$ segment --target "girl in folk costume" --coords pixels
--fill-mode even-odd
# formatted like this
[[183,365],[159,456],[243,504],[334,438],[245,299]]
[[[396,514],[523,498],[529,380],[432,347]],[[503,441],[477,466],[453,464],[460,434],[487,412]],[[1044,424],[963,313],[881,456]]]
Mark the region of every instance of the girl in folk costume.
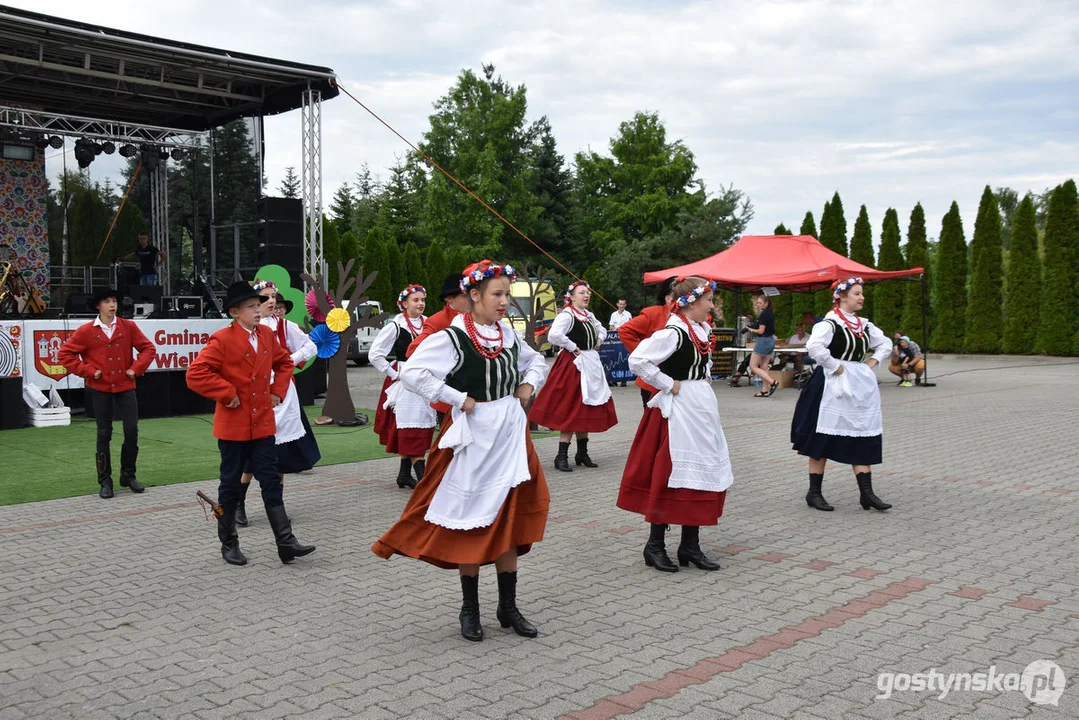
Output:
[[[795,408],[791,431],[792,448],[809,458],[809,490],[805,500],[810,507],[825,511],[833,510],[822,495],[822,484],[827,459],[852,465],[860,492],[860,503],[864,509],[886,510],[892,507],[875,495],[872,486],[871,465],[882,463],[882,421],[879,390],[874,368],[891,354],[892,341],[874,325],[856,314],[864,305],[863,280],[856,276],[833,285],[835,305],[822,322],[816,323],[806,344],[808,354],[818,365],[801,393]],[[872,358],[865,360],[872,350]]]
[[460,615],[461,633],[467,640],[482,641],[478,595],[479,566],[492,563],[496,565],[499,597],[497,616],[502,628],[512,627],[519,636],[534,637],[538,633],[516,607],[517,558],[543,537],[550,499],[545,478],[528,432],[528,420],[523,409],[548,374],[543,357],[526,345],[503,319],[508,306],[514,269],[485,261],[467,267],[460,285],[471,301],[471,311],[454,317],[450,327],[430,336],[413,352],[400,375],[405,387],[430,402],[441,401],[453,406],[444,423],[424,479],[412,494],[398,522],[371,549],[385,559],[396,553],[419,559],[445,569],[459,569],[464,600]]
[[[321,458],[319,447],[299,400],[294,380],[291,377],[285,399],[273,409],[276,424],[275,445],[277,468],[283,484],[284,474],[301,472],[311,469]],[[286,320],[283,315],[291,310],[291,302],[283,299],[272,281],[261,281],[254,284],[255,291],[268,299],[259,306],[260,323],[272,329],[278,344],[288,352],[293,362],[297,366],[317,356],[317,348],[307,335],[296,323]],[[246,495],[254,475],[251,467],[247,467],[241,478],[241,493],[236,512],[236,525],[245,527],[249,524],[245,506]]]
[[369,352],[370,363],[387,376],[376,409],[375,429],[386,452],[399,454],[401,460],[397,483],[400,488],[414,488],[425,472],[424,457],[431,443],[436,422],[436,412],[427,401],[404,387],[399,380],[408,347],[422,332],[426,319],[423,314],[426,304],[426,289],[414,284],[405,288],[398,296],[397,305],[401,312],[376,335]]
[[575,432],[577,436],[576,466],[598,467],[587,454],[588,433],[605,431],[617,424],[615,408],[598,351],[607,334],[606,329],[587,308],[591,293],[587,282],[579,280],[570,285],[565,295],[565,307],[555,318],[548,332],[549,343],[561,349],[551,371],[546,390],[539,395],[529,414],[531,421],[560,431],[559,449],[554,462],[556,470],[572,472],[568,460],[569,441]]
[[703,570],[718,570],[721,566],[707,557],[699,546],[699,526],[716,524],[723,511],[726,489],[734,482],[727,444],[722,430],[716,398],[710,384],[711,344],[709,314],[713,306],[714,284],[695,276],[675,283],[673,310],[664,328],[642,341],[628,358],[631,371],[658,389],[645,410],[628,456],[617,501],[618,508],[642,514],[651,525],[651,534],[643,552],[646,565],[662,572],[678,572],[665,550],[664,534],[667,524],[682,524],[682,539],[676,555],[681,566],[691,563]]

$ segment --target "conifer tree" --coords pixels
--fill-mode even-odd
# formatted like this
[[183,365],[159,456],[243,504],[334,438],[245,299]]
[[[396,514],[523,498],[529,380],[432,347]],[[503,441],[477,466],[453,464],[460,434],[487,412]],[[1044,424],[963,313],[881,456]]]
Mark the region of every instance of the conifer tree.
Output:
[[1073,345],[1077,307],[1076,290],[1076,253],[1079,242],[1079,229],[1076,216],[1079,211],[1075,181],[1070,180],[1053,190],[1050,197],[1044,237],[1044,270],[1037,349],[1051,355],[1069,355]]
[[393,277],[387,247],[389,243],[397,244],[391,240],[387,238],[382,228],[376,226],[369,231],[365,243],[365,261],[363,267],[364,272],[368,274],[377,271],[378,275],[368,291],[369,298],[381,302],[384,311],[389,312],[394,311],[397,290],[394,290]]
[[446,258],[439,240],[435,238],[431,243],[427,252],[425,265],[427,293],[427,307],[426,314],[430,316],[443,308],[444,303],[439,296],[441,291],[443,280],[448,272]]
[[1042,290],[1042,271],[1037,244],[1036,211],[1032,197],[1028,194],[1020,203],[1013,218],[1009,257],[1006,278],[1005,307],[1005,324],[1002,350],[1007,353],[1028,354],[1034,352],[1039,324],[1039,307]]
[[[923,290],[928,293],[930,287],[928,245],[924,210],[919,202],[912,210],[908,227],[906,250],[906,268],[922,267],[924,277],[915,282],[908,281],[903,284],[904,292],[904,301],[901,325],[903,331],[924,349],[928,347],[923,332]],[[927,311],[929,297],[925,298]]]
[[[894,279],[879,283],[874,290],[874,324],[888,335],[905,329],[900,327],[902,314],[903,292],[902,284]],[[882,227],[882,237],[878,267],[881,270],[898,270],[903,269],[904,262],[900,245],[900,230],[897,211],[890,207],[886,212]]]
[[[815,295],[812,293],[793,293],[791,299],[791,314],[792,322],[796,323],[801,320],[804,313],[808,312],[816,314],[814,310],[814,301]],[[799,235],[804,236],[810,236],[816,238],[818,233],[812,212],[807,211],[800,228]],[[805,331],[809,332],[811,328],[807,327]]]
[[964,347],[965,334],[967,266],[967,247],[958,204],[954,201],[943,219],[937,256],[934,304],[936,323],[932,345],[935,350],[942,352],[961,352]]
[[1003,327],[1002,306],[1003,302],[1002,231],[1000,212],[996,197],[990,187],[986,185],[980,204],[971,245],[972,270],[967,307],[966,331],[964,347],[967,353],[995,353],[1000,351],[1000,344]]
[[[859,214],[856,220],[850,246],[850,258],[854,261],[872,268],[875,267],[875,262],[872,238],[872,230],[866,207],[863,203],[860,209]],[[864,288],[865,302],[861,314],[866,317],[873,317],[873,295],[874,289],[871,285]]]

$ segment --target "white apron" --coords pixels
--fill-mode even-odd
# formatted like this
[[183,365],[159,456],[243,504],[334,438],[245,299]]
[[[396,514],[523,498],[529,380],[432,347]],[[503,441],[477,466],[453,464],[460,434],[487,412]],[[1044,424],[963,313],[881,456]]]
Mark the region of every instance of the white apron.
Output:
[[453,450],[454,454],[425,514],[425,521],[453,530],[465,530],[490,526],[497,517],[511,489],[530,479],[526,446],[527,418],[518,399],[511,395],[496,401],[477,403],[469,415],[454,407],[452,411],[453,424],[438,443],[440,448]]
[[605,404],[612,396],[598,351],[592,350],[581,350],[580,354],[574,359],[574,364],[580,373],[583,404],[591,406],[600,406]]
[[720,422],[715,393],[707,380],[681,381],[678,396],[666,391],[657,393],[647,406],[657,408],[668,421],[668,436],[672,471],[666,487],[716,492],[724,491],[732,485],[733,477],[728,448]]
[[[276,426],[275,435],[275,444],[279,445],[299,439],[306,434],[300,418],[302,408],[299,402],[294,380],[290,378],[286,395],[282,402],[274,408],[274,413]],[[275,374],[271,373],[271,383]]]
[[845,371],[839,376],[824,370],[825,384],[818,415],[816,432],[821,434],[854,437],[870,437],[882,435],[882,417],[878,382],[875,372],[865,362],[839,361]]
[[418,428],[422,429],[433,428],[436,424],[437,417],[436,412],[427,401],[420,396],[406,389],[398,379],[388,387],[386,400],[382,408],[394,411],[396,425],[398,429]]

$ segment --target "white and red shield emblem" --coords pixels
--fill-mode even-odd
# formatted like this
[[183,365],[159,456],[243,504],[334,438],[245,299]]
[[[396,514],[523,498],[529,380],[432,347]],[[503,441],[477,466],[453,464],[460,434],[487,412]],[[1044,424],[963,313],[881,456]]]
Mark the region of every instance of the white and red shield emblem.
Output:
[[34,359],[36,369],[42,374],[54,380],[60,380],[69,374],[68,370],[59,363],[58,356],[60,348],[67,339],[74,334],[75,330],[34,330],[33,335]]

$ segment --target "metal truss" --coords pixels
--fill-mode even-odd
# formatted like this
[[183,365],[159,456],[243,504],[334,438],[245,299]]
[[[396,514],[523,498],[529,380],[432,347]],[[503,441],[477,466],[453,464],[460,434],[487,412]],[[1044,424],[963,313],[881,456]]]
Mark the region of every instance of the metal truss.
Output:
[[42,134],[113,141],[136,144],[148,144],[160,147],[191,149],[198,147],[208,132],[186,130],[103,120],[31,110],[4,105],[0,105],[0,127],[14,130],[31,135]]
[[148,174],[149,183],[151,192],[151,244],[164,250],[166,254],[166,260],[158,270],[158,282],[164,289],[166,295],[171,294],[170,267],[172,260],[172,249],[169,242],[168,201],[168,173],[166,165],[162,163],[153,171]]
[[301,140],[302,150],[301,194],[305,215],[304,262],[304,272],[314,277],[322,276],[324,263],[322,213],[322,148],[321,93],[309,86],[303,94]]

